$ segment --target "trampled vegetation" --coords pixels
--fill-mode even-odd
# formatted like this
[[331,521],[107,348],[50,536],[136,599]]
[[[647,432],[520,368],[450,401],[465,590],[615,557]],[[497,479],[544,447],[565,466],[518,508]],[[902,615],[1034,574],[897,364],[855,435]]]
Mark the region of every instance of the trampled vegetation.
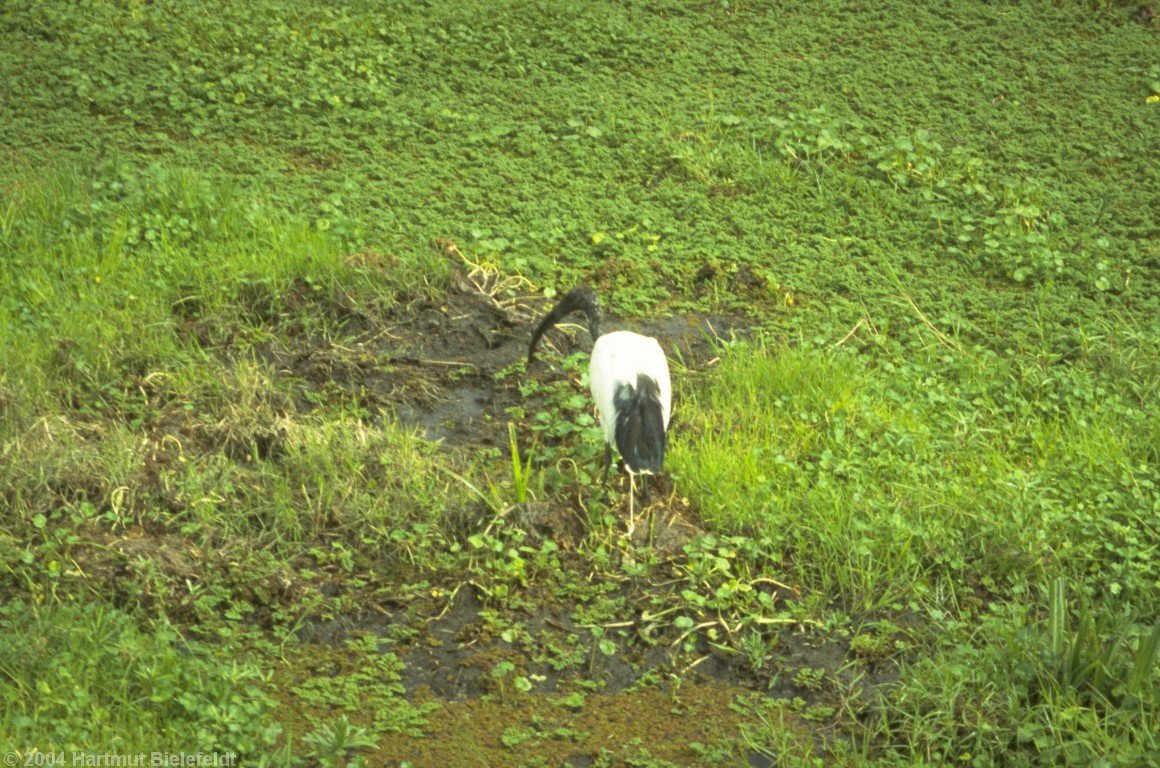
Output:
[[[1146,765],[1160,762],[1160,199],[1158,23],[1134,3],[687,2],[557,3],[46,2],[0,9],[0,156],[0,383],[0,752],[236,752],[246,765],[975,765]],[[628,481],[598,490],[601,443],[584,382],[586,335],[554,331],[540,363],[523,362],[531,326],[556,293],[582,281],[596,287],[618,326],[646,329],[669,349],[676,393],[667,475],[636,510],[646,522],[627,537]]]

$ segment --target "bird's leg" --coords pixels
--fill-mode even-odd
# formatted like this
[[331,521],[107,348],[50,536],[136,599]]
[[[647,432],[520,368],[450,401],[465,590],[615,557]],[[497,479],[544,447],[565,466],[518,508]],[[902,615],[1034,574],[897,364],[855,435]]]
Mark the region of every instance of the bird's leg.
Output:
[[603,474],[601,486],[606,486],[609,474],[611,463],[611,447],[610,443],[606,442],[605,445]]
[[630,483],[630,512],[629,523],[627,531],[627,537],[630,541],[635,531],[634,508],[634,481],[635,475],[631,472],[629,473]]

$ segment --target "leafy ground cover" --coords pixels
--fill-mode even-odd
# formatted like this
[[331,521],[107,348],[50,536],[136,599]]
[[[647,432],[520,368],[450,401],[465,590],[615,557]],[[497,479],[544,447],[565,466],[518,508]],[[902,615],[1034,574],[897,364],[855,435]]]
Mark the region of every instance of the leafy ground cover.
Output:
[[[1140,765],[1160,758],[1160,493],[1160,315],[1158,246],[1160,97],[1154,18],[1133,3],[754,3],[62,3],[10,3],[1,10],[0,329],[0,746],[16,751],[235,751],[250,765]],[[523,363],[530,326],[556,292],[582,280],[596,286],[617,323],[654,333],[671,353],[677,395],[668,473],[635,507],[644,524],[628,537],[626,481],[598,491],[599,439],[584,381],[585,338],[575,329],[552,334],[546,362]]]

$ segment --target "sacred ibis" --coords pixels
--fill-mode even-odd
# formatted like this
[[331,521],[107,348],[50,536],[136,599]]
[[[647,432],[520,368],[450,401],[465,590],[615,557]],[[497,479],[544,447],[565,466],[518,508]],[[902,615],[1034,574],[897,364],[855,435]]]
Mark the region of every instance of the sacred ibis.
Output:
[[583,311],[587,317],[589,331],[594,341],[589,368],[590,389],[598,410],[605,441],[604,466],[602,484],[607,482],[611,461],[611,450],[614,443],[630,475],[630,537],[634,527],[632,492],[634,475],[659,474],[663,465],[672,394],[668,364],[664,353],[656,339],[629,331],[619,331],[603,334],[600,330],[601,315],[598,299],[589,287],[577,287],[571,291],[546,315],[533,332],[528,351],[528,361],[533,362],[537,343],[545,332],[572,312]]

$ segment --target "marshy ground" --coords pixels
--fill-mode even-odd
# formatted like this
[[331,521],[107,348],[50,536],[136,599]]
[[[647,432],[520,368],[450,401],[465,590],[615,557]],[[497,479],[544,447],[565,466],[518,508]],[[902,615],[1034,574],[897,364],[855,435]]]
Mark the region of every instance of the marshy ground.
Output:
[[[0,453],[0,749],[34,760],[53,752],[236,752],[244,765],[593,766],[1147,765],[1160,762],[1160,448],[1160,258],[1158,254],[1160,83],[1155,18],[1135,3],[687,2],[549,3],[51,2],[0,10]],[[553,330],[538,361],[525,363],[530,329],[559,293],[583,281],[599,291],[609,323],[657,336],[671,360],[676,398],[665,475],[634,500],[634,535],[624,475],[599,486],[602,446],[584,374],[590,341],[580,325]]]

